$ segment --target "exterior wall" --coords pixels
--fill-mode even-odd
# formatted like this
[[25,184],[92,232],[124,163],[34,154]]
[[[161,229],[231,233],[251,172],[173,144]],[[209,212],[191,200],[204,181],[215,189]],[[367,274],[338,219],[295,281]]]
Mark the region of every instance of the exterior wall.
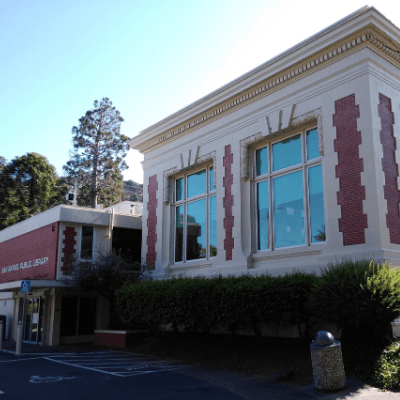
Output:
[[[76,342],[93,340],[94,335],[82,335],[71,338],[60,338],[60,331],[62,298],[65,294],[75,296],[84,295],[68,284],[69,275],[62,270],[80,256],[83,225],[93,225],[93,259],[101,251],[108,251],[111,246],[110,232],[113,227],[140,229],[141,225],[141,217],[116,213],[112,214],[106,210],[96,210],[62,205],[46,211],[27,220],[0,231],[0,290],[12,290],[10,300],[5,299],[6,304],[0,304],[0,313],[3,305],[3,311],[12,315],[9,319],[8,335],[15,339],[18,321],[22,319],[20,305],[23,297],[19,289],[19,281],[23,279],[32,279],[31,292],[28,297],[34,298],[38,297],[45,302],[43,333],[43,344],[54,346],[66,341]],[[104,329],[108,328],[108,314],[109,306],[107,300],[99,298],[96,310],[96,329]],[[97,297],[94,293],[89,297]],[[8,294],[3,292],[4,296]]]
[[[371,113],[373,117],[373,137],[375,150],[373,161],[376,174],[376,200],[379,205],[378,210],[377,226],[381,234],[380,241],[381,245],[380,258],[396,265],[400,265],[400,259],[398,239],[398,213],[399,207],[395,197],[400,187],[398,168],[400,157],[399,141],[400,136],[399,115],[400,106],[399,99],[400,84],[398,71],[395,65],[385,60],[382,64],[384,70],[379,70],[375,67],[371,74]],[[397,204],[394,210],[393,203]],[[385,102],[390,108],[385,107]]]
[[6,292],[0,294],[0,315],[5,315],[7,319],[6,322],[6,327],[5,338],[6,340],[10,340],[12,333],[12,326],[14,322],[14,307],[15,303],[13,297],[12,292]]
[[[281,83],[257,99],[187,131],[172,140],[161,141],[144,151],[144,204],[156,205],[144,207],[142,255],[149,252],[148,239],[156,232],[154,277],[165,278],[182,272],[190,275],[239,274],[243,273],[260,274],[268,272],[275,275],[293,272],[293,268],[319,272],[320,268],[341,258],[373,258],[378,261],[385,259],[400,265],[400,246],[397,242],[399,210],[394,210],[393,204],[398,204],[398,189],[400,185],[398,176],[399,148],[393,154],[387,151],[384,162],[383,147],[390,148],[400,133],[398,125],[400,77],[399,65],[374,48],[362,45],[344,56],[328,58],[321,67],[287,83]],[[256,251],[256,211],[253,157],[255,148],[261,143],[267,143],[294,135],[302,129],[318,127],[321,142],[326,239],[325,243],[266,251]],[[217,194],[218,257],[174,264],[174,241],[173,186],[174,178],[183,171],[192,171],[210,164],[214,165]],[[382,111],[382,95],[390,101],[395,123],[391,124],[381,115],[390,112],[388,106]],[[159,183],[155,201],[148,189],[150,178]],[[156,226],[146,224],[151,215],[156,217]],[[153,130],[159,134],[162,130],[160,122]],[[388,138],[381,143],[381,130]],[[179,125],[179,116],[173,116],[174,123]],[[290,115],[290,122],[285,124],[285,115]],[[278,129],[278,120],[283,122],[283,129]],[[248,180],[246,169],[247,159],[249,163]],[[203,101],[211,102],[212,95]],[[228,163],[226,154],[232,154]],[[394,137],[390,137],[392,125]]]
[[59,230],[59,223],[55,222],[4,242],[0,242],[0,254],[2,255],[0,259],[0,283],[8,282],[25,279],[55,279],[57,260],[57,249]]

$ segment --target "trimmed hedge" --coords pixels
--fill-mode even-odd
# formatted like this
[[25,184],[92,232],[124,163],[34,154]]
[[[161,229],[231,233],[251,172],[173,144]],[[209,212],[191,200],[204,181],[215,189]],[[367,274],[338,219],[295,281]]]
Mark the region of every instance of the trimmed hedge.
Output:
[[198,277],[190,278],[182,277],[161,281],[149,281],[125,286],[117,294],[117,306],[121,319],[125,324],[130,325],[134,322],[151,326],[155,326],[171,324],[173,329],[177,330],[179,326],[185,326],[187,330],[207,332],[218,326],[227,327],[233,334],[241,327],[251,324],[256,335],[261,335],[261,323],[272,322],[285,325],[297,325],[302,336],[308,331],[301,328],[311,326],[311,316],[307,307],[310,290],[318,278],[313,274],[296,271],[284,276],[273,277],[266,275],[254,277],[248,275],[223,277],[217,276],[212,278]]
[[400,270],[385,264],[376,264],[365,260],[355,261],[345,260],[322,270],[322,276],[315,281],[309,304],[310,310],[319,320],[334,323],[342,332],[342,341],[344,346],[353,350],[360,347],[384,346],[391,335],[391,322],[400,315]]
[[400,390],[400,341],[395,341],[385,348],[379,357],[374,375],[375,384],[382,388],[387,389],[391,389]]

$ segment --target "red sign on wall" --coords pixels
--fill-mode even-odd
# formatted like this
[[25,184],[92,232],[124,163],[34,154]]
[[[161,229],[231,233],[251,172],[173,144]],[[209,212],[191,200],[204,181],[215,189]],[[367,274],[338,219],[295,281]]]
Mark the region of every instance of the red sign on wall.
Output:
[[0,244],[0,283],[10,282],[27,279],[50,279],[54,280],[56,276],[58,246],[59,228],[59,221],[1,243]]

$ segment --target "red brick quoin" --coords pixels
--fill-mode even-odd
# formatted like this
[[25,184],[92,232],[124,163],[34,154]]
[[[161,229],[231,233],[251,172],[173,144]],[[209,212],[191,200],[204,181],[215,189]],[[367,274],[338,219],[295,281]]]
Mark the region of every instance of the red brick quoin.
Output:
[[158,188],[157,175],[154,175],[149,178],[148,192],[149,194],[149,199],[147,207],[148,211],[147,227],[148,227],[147,243],[148,247],[147,257],[146,257],[149,269],[155,269],[156,255],[155,247],[157,240],[157,236],[156,232],[157,220],[156,211],[158,202],[157,201],[157,192]]
[[62,249],[63,256],[61,260],[62,261],[61,266],[61,270],[66,274],[72,271],[73,267],[72,268],[73,257],[76,252],[75,247],[76,242],[75,238],[77,233],[74,227],[66,227],[63,232],[64,236],[63,244]]
[[26,279],[56,279],[56,274],[59,226],[59,222],[50,224],[1,243],[0,244],[0,283],[11,282]]
[[383,148],[382,169],[385,176],[384,193],[384,197],[387,201],[387,206],[388,212],[386,215],[386,223],[389,230],[390,243],[400,244],[400,223],[399,206],[400,198],[397,180],[399,174],[398,165],[395,158],[396,142],[393,131],[394,117],[392,110],[391,99],[379,93],[380,104],[378,106],[378,111],[381,121],[380,140]]
[[225,148],[225,155],[223,158],[223,163],[225,170],[225,175],[223,178],[223,185],[225,189],[225,195],[223,199],[223,206],[225,210],[224,226],[226,233],[226,238],[224,241],[224,248],[226,251],[226,260],[232,260],[232,250],[234,247],[234,239],[232,235],[232,229],[234,225],[234,216],[232,215],[233,197],[231,192],[231,188],[233,183],[233,176],[231,172],[231,165],[233,162],[233,155],[231,152],[231,146],[227,145]]
[[361,173],[363,170],[363,160],[359,156],[359,145],[362,143],[361,132],[357,130],[357,120],[360,116],[359,106],[355,104],[355,93],[335,102],[335,109],[336,113],[333,116],[333,126],[336,126],[337,137],[334,141],[334,150],[338,156],[338,163],[336,167],[336,176],[339,180],[340,191],[337,194],[337,204],[341,206],[341,211],[342,217],[338,220],[339,226],[339,231],[343,233],[343,245],[349,245],[365,243],[365,230],[368,226],[367,221],[367,215],[363,213],[363,202],[361,201],[365,199],[365,187],[361,185]]

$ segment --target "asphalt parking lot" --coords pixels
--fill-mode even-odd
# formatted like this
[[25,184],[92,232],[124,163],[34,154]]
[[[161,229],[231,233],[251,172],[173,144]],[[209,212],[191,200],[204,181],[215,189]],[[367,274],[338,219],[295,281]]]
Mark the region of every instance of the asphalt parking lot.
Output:
[[16,400],[27,399],[56,400],[87,400],[94,399],[99,400],[124,398],[146,400],[182,399],[233,400],[241,399],[250,400],[326,400],[343,399],[400,400],[400,394],[380,391],[353,379],[347,379],[347,389],[337,393],[320,393],[311,385],[292,388],[279,383],[263,380],[250,376],[186,365],[178,362],[164,360],[124,351],[110,350],[84,350],[71,351],[54,349],[46,354],[45,348],[41,348],[41,352],[36,353],[32,352],[17,356],[10,350],[0,351],[0,398]]
[[205,399],[239,399],[240,397],[229,391],[195,378],[180,374],[175,371],[189,367],[173,362],[167,362],[128,353],[115,351],[99,351],[82,354],[67,353],[61,354],[29,354],[17,357],[9,353],[0,353],[0,366],[1,370],[0,387],[1,395],[8,399],[39,399],[44,400],[56,398],[60,400],[75,399],[106,399],[117,398],[160,399]]

